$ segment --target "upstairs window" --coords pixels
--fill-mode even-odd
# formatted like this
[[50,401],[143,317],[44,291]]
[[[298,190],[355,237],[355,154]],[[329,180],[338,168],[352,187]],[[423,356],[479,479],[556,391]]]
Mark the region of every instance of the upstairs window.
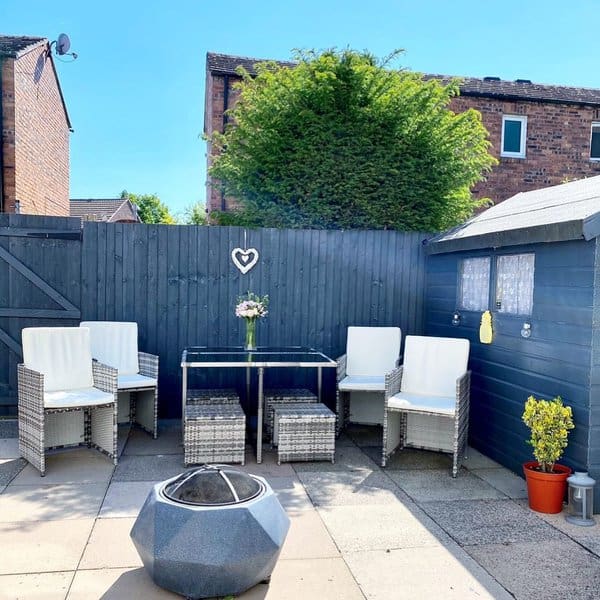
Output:
[[459,309],[477,311],[482,311],[488,308],[489,301],[490,257],[481,257],[479,258],[466,258],[461,261],[460,271],[459,292]]
[[502,256],[497,257],[496,266],[496,292],[495,309],[501,313],[521,315],[531,315],[533,302],[534,268],[534,253]]
[[600,122],[593,122],[591,130],[591,137],[590,160],[600,160]]
[[503,115],[502,120],[501,155],[503,157],[521,158],[525,158],[526,154],[527,116],[519,116]]

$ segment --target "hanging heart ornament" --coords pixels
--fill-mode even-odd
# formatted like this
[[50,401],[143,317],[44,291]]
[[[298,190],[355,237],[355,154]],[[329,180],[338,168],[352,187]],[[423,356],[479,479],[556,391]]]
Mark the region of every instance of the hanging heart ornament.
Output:
[[245,274],[253,268],[257,264],[259,257],[258,251],[254,248],[243,249],[238,247],[233,249],[231,253],[231,257],[234,264],[242,274]]

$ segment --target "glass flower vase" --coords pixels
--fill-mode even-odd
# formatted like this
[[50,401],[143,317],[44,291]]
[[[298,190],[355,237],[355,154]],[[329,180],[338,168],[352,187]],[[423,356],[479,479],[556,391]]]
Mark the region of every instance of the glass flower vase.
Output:
[[256,350],[256,319],[246,319],[246,327],[245,350]]

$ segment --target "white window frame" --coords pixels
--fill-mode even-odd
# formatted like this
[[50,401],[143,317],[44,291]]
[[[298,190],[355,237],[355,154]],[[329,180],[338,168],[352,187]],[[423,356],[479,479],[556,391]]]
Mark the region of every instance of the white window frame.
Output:
[[595,121],[591,123],[590,136],[590,161],[594,161],[595,162],[600,161],[600,156],[592,157],[591,153],[592,149],[592,139],[594,132],[595,128],[597,131],[598,135],[600,135],[600,121]]
[[[500,153],[501,157],[516,158],[526,158],[527,123],[527,116],[521,115],[503,115],[502,118],[501,141]],[[506,121],[517,121],[521,122],[520,152],[516,152],[504,151],[505,125]]]

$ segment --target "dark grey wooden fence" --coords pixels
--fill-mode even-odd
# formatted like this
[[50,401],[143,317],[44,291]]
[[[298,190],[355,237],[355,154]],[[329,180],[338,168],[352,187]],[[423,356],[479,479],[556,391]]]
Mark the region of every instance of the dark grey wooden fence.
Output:
[[[244,324],[234,316],[234,306],[239,295],[249,290],[270,297],[269,315],[257,327],[258,344],[263,345],[302,345],[315,347],[334,357],[343,352],[347,325],[399,325],[404,334],[423,331],[424,257],[421,234],[386,231],[333,231],[254,229],[239,228],[85,223],[81,253],[81,318],[88,320],[127,320],[139,323],[141,349],[160,355],[160,410],[162,416],[176,416],[179,412],[181,350],[187,345],[240,345],[244,338]],[[231,260],[231,251],[236,247],[257,249],[260,256],[255,268],[242,275]],[[55,263],[48,257],[54,268],[53,277],[64,287],[64,277],[71,277],[71,267],[65,268],[66,257]],[[212,384],[223,384],[225,375],[212,372]],[[7,367],[0,357],[0,382],[4,381]],[[20,323],[13,323],[13,332],[17,340]],[[331,398],[332,385],[330,380],[326,386]],[[268,374],[273,380],[283,375]]]

